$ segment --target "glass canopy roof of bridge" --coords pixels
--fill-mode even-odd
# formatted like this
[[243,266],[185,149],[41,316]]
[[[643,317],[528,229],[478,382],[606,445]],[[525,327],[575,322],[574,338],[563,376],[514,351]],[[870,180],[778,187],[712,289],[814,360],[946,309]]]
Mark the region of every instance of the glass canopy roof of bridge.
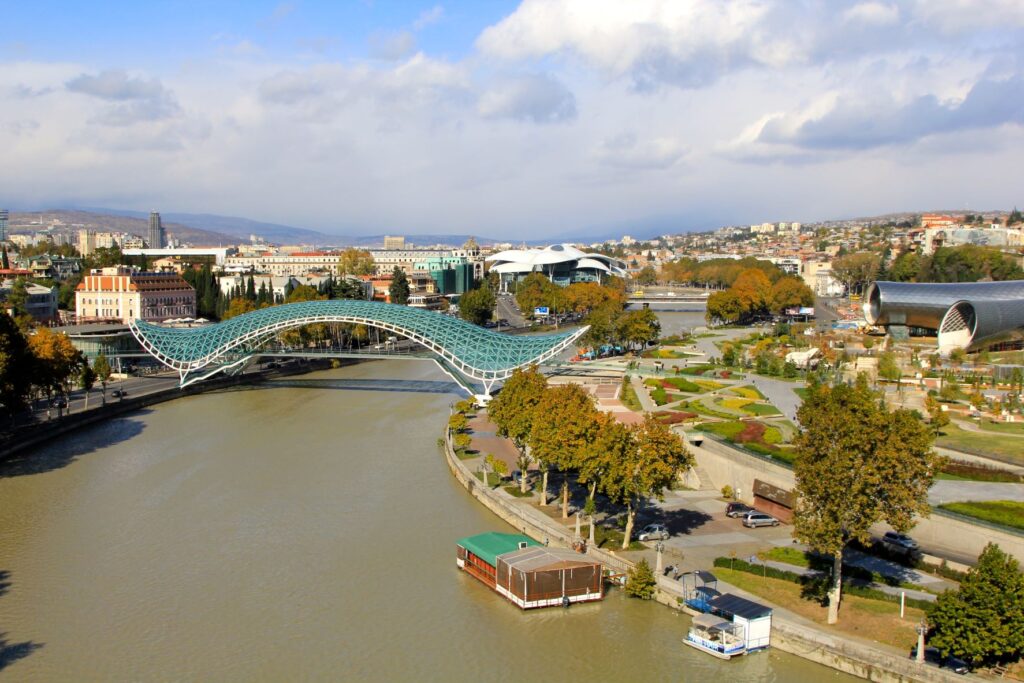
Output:
[[447,315],[406,306],[359,300],[319,300],[275,306],[244,314],[216,324],[193,328],[172,328],[139,321],[131,323],[132,330],[145,349],[166,365],[182,371],[195,370],[216,363],[227,353],[251,349],[284,330],[312,323],[358,323],[393,331],[416,341],[452,363],[463,373],[477,379],[505,378],[516,368],[544,361],[562,351],[586,331],[586,327],[550,335],[510,335],[497,333]]

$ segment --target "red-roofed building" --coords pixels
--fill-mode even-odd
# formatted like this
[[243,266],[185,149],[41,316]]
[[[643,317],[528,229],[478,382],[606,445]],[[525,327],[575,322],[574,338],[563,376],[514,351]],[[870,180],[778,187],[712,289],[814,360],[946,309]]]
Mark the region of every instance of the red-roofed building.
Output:
[[196,294],[194,288],[175,272],[140,272],[121,266],[91,271],[76,288],[76,314],[79,322],[106,320],[118,320],[124,323],[137,319],[148,321],[163,321],[171,318],[196,317]]

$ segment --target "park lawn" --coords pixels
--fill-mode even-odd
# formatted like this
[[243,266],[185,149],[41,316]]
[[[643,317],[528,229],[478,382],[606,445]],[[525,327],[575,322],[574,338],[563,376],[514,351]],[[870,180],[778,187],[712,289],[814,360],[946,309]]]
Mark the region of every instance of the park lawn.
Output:
[[744,430],[745,424],[737,420],[732,421],[711,423],[702,423],[696,428],[700,431],[710,432],[727,439],[731,440]]
[[[978,425],[983,431],[1010,434],[1016,434],[1024,438],[1024,423],[1020,422],[1009,423],[1005,422],[996,422],[986,419],[981,421]],[[1022,439],[1021,448],[1024,449],[1024,439]]]
[[728,390],[732,393],[738,396],[754,400],[765,400],[766,398],[757,388],[750,385],[735,388]]
[[942,509],[968,516],[992,523],[1024,530],[1024,502],[998,500],[996,501],[979,501],[947,503],[938,506]]
[[619,398],[626,407],[635,412],[642,412],[642,406],[632,385],[628,382],[624,382],[621,389]]
[[977,433],[964,430],[953,424],[942,427],[942,433],[935,441],[935,445],[974,454],[1003,459],[1011,462],[1024,464],[1024,440],[1019,437],[988,432],[981,436]]
[[899,603],[864,598],[852,595],[843,595],[839,617],[839,623],[833,626],[827,626],[827,608],[814,601],[801,598],[802,586],[778,579],[764,578],[751,574],[717,566],[714,572],[719,579],[814,621],[827,630],[832,630],[891,646],[906,652],[916,643],[917,636],[915,628],[925,613],[920,609],[907,607],[904,620],[899,619]]
[[779,415],[782,413],[774,406],[767,403],[753,403],[744,407],[743,410],[756,416],[768,416]]
[[725,385],[714,381],[701,379],[695,379],[694,382],[698,386],[705,391],[712,391],[723,388]]
[[802,400],[806,400],[809,394],[809,390],[805,387],[798,387],[793,389],[794,393],[796,393]]
[[740,398],[733,398],[730,397],[726,398],[720,398],[715,401],[717,404],[723,407],[734,410],[743,410],[747,405],[752,403],[752,399]]
[[772,560],[806,568],[810,566],[810,562],[805,551],[790,547],[775,547],[768,551],[758,552],[758,557],[762,559]]

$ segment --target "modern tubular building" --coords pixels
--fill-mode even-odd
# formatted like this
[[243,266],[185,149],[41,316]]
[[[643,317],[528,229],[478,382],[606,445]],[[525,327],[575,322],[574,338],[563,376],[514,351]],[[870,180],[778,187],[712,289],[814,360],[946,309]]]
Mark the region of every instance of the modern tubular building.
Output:
[[1014,281],[963,283],[908,283],[880,281],[872,283],[865,293],[863,309],[867,322],[872,325],[914,327],[937,330],[939,352],[945,354],[956,349],[977,350],[994,343],[1015,338],[1024,338],[1024,279]]
[[626,264],[619,260],[600,254],[588,254],[568,244],[555,244],[542,249],[515,249],[503,251],[487,257],[485,260],[493,264],[490,270],[499,274],[502,289],[507,291],[510,284],[513,285],[534,271],[543,274],[556,284],[566,286],[575,282],[599,282],[609,275],[627,277]]

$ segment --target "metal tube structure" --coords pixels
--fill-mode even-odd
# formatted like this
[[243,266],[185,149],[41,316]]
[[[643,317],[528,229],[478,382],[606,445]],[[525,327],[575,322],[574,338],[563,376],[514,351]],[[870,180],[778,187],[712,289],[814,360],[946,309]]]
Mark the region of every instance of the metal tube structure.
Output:
[[977,350],[994,343],[1016,338],[1024,338],[1024,298],[993,300],[957,301],[950,307],[942,319],[938,331],[938,349],[940,353],[947,354],[954,349],[963,349],[969,351]]
[[1024,300],[1024,279],[1013,281],[962,283],[913,283],[878,281],[870,284],[864,296],[863,311],[867,322],[871,325],[901,325],[938,330],[951,307],[958,302],[1004,301],[1009,302]]

